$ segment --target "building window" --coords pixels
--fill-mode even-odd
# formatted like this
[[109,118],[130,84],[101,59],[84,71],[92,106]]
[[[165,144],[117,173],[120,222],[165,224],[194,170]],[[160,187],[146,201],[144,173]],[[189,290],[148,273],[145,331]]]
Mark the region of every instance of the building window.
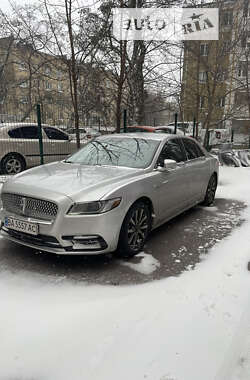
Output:
[[50,96],[46,98],[46,100],[48,104],[52,104],[52,97]]
[[209,45],[206,43],[202,44],[200,44],[200,55],[203,56],[208,56]]
[[238,90],[235,94],[235,96],[234,101],[235,105],[239,106],[242,105],[247,105],[248,103],[248,97],[246,92],[241,92],[239,91],[238,93]]
[[204,108],[205,98],[204,96],[199,96],[199,107],[200,109]]
[[230,40],[227,40],[223,41],[222,49],[222,53],[223,55],[227,55],[230,51],[231,47],[231,42]]
[[18,66],[19,68],[19,70],[24,71],[28,70],[27,69],[26,64],[23,62],[19,62]]
[[225,96],[221,97],[218,99],[218,107],[224,107],[225,105]]
[[225,11],[227,12],[223,12],[222,16],[222,20],[223,26],[231,26],[233,23],[233,11]]
[[57,70],[57,71],[56,75],[57,79],[61,80],[63,76],[63,74],[61,70]]
[[52,88],[52,83],[49,81],[45,81],[45,89],[47,90],[51,90]]
[[61,92],[63,91],[63,87],[62,83],[58,83],[58,91]]
[[28,83],[29,82],[25,81],[19,84],[21,85],[18,85],[22,88],[28,88]]
[[29,103],[29,99],[28,96],[24,96],[20,98],[20,103],[23,104],[28,104]]
[[199,72],[199,82],[202,83],[206,82],[207,80],[207,72],[203,71]]
[[246,77],[247,75],[247,63],[245,62],[240,62],[238,66],[238,77]]
[[50,75],[51,74],[51,70],[50,67],[46,66],[48,67],[45,67],[44,73],[46,74],[44,75]]
[[34,79],[33,81],[33,85],[36,87],[39,87],[40,83],[39,79]]
[[216,74],[216,79],[218,82],[222,82],[226,80],[226,72],[224,71],[218,71]]

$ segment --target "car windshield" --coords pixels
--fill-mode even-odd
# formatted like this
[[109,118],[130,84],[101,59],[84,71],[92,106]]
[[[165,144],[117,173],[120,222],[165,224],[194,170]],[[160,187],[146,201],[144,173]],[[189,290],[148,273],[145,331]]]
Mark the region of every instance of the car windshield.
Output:
[[67,159],[65,162],[72,163],[76,163],[93,166],[96,165],[119,166],[134,168],[145,168],[149,166],[160,143],[159,141],[140,138],[125,138],[114,137],[112,138],[108,137],[106,138],[102,137],[88,143],[80,150]]

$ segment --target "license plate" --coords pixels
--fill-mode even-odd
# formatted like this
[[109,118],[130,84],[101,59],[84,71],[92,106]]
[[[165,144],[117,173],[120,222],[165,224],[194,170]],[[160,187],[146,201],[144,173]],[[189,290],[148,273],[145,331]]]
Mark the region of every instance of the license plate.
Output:
[[4,224],[4,226],[8,228],[13,230],[27,233],[33,235],[38,235],[38,224],[16,219],[11,217],[5,217]]

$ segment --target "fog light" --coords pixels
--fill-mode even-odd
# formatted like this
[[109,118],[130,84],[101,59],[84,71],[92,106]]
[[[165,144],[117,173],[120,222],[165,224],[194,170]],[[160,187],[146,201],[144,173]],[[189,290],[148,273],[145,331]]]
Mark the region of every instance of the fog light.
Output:
[[96,235],[76,235],[72,236],[62,236],[62,240],[66,240],[72,244],[72,246],[70,247],[66,247],[64,248],[68,251],[99,251],[103,250],[107,248],[107,244],[104,239],[100,236]]
[[98,236],[73,236],[72,242],[73,244],[73,249],[89,249],[87,248],[94,249],[100,249],[101,247]]

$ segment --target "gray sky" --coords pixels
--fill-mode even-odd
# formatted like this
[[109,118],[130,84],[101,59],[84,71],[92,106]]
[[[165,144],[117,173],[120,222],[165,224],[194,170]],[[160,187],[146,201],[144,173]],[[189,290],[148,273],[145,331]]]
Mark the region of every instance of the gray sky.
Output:
[[0,8],[4,11],[7,11],[9,8],[9,4],[8,0],[1,0]]

